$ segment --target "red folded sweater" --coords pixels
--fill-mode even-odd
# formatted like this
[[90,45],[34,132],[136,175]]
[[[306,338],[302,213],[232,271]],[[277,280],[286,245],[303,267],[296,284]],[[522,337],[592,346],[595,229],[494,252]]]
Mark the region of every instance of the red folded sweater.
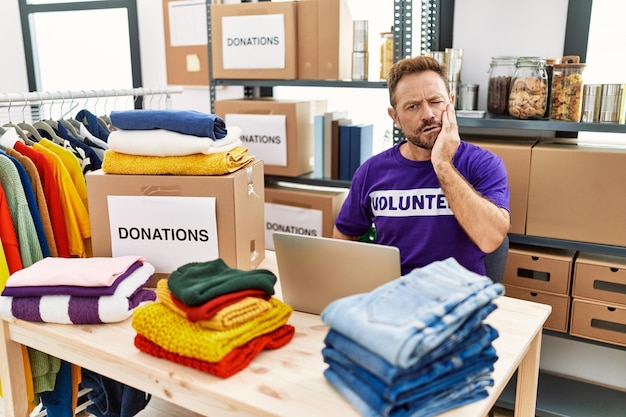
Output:
[[227,378],[242,370],[264,349],[277,349],[287,344],[292,338],[295,332],[295,328],[289,324],[285,324],[273,331],[255,338],[244,344],[234,349],[218,362],[211,362],[178,354],[164,349],[140,334],[136,334],[134,341],[135,346],[140,350],[153,356],[165,359],[223,378]]

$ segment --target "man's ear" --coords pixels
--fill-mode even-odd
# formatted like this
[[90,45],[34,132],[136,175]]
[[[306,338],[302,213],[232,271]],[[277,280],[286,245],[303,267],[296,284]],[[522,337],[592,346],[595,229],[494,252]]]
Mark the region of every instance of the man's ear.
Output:
[[451,104],[453,104],[454,106],[455,102],[456,96],[454,92],[451,92],[450,94],[450,98]]
[[391,117],[393,121],[397,128],[398,125],[397,120],[397,116],[394,108],[392,107],[388,107],[388,113],[390,117]]

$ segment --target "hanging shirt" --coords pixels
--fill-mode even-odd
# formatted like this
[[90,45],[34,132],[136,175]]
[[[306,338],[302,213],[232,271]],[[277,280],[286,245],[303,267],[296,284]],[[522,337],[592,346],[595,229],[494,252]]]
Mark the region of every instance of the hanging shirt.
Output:
[[70,175],[60,159],[56,154],[37,142],[32,148],[44,155],[50,164],[58,187],[64,217],[65,221],[69,247],[70,256],[86,257],[86,248],[83,240],[91,237],[89,219],[87,210],[75,187]]
[[68,150],[47,139],[43,139],[38,143],[58,155],[61,161],[67,170],[81,199],[86,209],[88,208],[88,202],[86,182],[79,162],[75,156]]
[[6,154],[0,154],[0,181],[4,190],[6,195],[11,216],[18,240],[22,265],[26,268],[44,257],[43,256],[34,223],[17,169],[13,163]]
[[35,198],[31,182],[24,168],[18,160],[7,154],[2,154],[3,157],[9,158],[16,168],[19,175],[26,199],[33,221],[33,222],[43,257],[49,257],[50,253],[44,231],[43,226]]
[[2,247],[8,267],[10,273],[13,273],[23,268],[20,254],[19,245],[8,204],[3,188],[0,186],[0,238],[2,241]]
[[58,256],[66,258],[70,256],[68,239],[63,208],[61,202],[60,194],[56,180],[50,164],[43,154],[19,142],[14,145],[15,150],[31,159],[37,168],[42,184],[43,189],[54,234],[55,243],[58,251]]
[[26,171],[32,186],[36,203],[49,250],[51,257],[58,257],[58,253],[54,236],[54,232],[51,221],[47,203],[38,171],[33,161],[12,148],[6,150],[7,154],[17,159],[22,165]]

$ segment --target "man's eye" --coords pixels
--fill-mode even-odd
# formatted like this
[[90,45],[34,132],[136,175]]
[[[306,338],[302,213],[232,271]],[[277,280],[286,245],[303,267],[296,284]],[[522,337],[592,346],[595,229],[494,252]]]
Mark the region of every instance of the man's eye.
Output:
[[412,105],[408,105],[407,108],[409,110],[413,110],[417,108],[418,107],[414,104],[410,104]]

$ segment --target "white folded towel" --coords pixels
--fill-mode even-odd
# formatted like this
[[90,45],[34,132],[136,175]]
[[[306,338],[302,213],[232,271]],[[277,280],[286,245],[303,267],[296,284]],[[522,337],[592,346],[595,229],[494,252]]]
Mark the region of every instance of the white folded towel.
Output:
[[200,137],[163,129],[141,130],[116,130],[110,133],[107,141],[109,149],[121,153],[133,155],[166,157],[167,156],[185,156],[195,154],[208,154],[229,151],[242,144],[240,137],[242,130],[238,127],[228,127],[227,137],[215,140],[208,137]]

